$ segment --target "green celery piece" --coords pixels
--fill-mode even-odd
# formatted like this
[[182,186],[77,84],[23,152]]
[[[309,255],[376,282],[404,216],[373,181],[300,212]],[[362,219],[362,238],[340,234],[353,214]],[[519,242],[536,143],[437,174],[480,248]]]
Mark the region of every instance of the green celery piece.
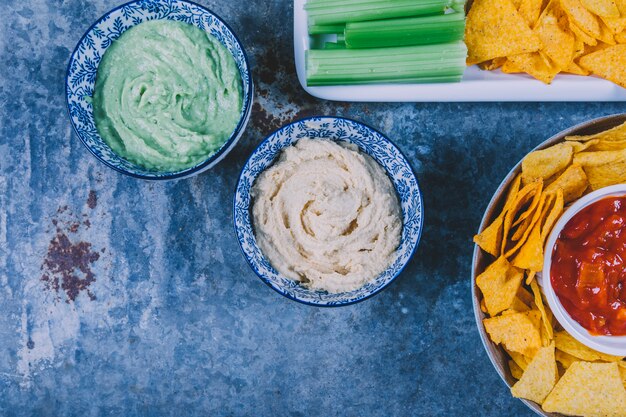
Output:
[[449,82],[460,81],[465,68],[465,61],[467,50],[465,44],[461,41],[444,44],[411,46],[388,48],[377,48],[357,50],[352,49],[322,50],[310,50],[306,52],[307,85],[311,86],[385,83]]
[[463,39],[464,34],[465,20],[464,13],[450,13],[441,15],[394,19],[375,21],[348,23],[345,29],[345,41],[348,48],[373,48],[444,43],[455,41]]
[[454,0],[346,0],[340,1],[310,0],[305,6],[308,16],[309,25],[334,25],[343,23],[416,16],[442,13],[451,7]]
[[345,26],[343,25],[313,25],[308,27],[308,32],[310,35],[329,34],[339,34],[344,32]]
[[346,45],[345,42],[341,42],[340,41],[336,42],[325,42],[324,47],[323,49],[327,50],[332,49],[346,49]]

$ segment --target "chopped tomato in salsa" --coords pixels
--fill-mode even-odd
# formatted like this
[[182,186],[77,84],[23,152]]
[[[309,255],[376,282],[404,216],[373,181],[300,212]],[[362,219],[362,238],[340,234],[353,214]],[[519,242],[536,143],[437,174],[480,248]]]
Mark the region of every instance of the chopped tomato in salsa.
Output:
[[593,334],[598,335],[626,335],[626,197],[609,197],[589,205],[574,216],[560,233],[553,250],[550,274],[552,285],[563,306],[570,316]]

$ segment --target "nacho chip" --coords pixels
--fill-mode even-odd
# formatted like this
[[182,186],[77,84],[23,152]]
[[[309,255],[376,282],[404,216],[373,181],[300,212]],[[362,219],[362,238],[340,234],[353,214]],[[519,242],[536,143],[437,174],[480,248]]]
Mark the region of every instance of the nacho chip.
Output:
[[[515,218],[523,219],[529,216],[533,216],[541,197],[542,184],[541,180],[527,185],[518,192],[514,200],[505,215],[503,227],[503,241],[501,247],[501,254],[505,255],[507,258],[519,248],[525,241],[530,231],[530,227],[517,242],[513,249],[507,249],[507,240],[513,223]],[[528,205],[525,211],[521,213],[519,212],[527,205]]]
[[522,183],[526,184],[540,178],[545,181],[563,171],[569,165],[572,160],[573,152],[573,146],[567,142],[563,142],[542,150],[534,151],[528,154],[522,161]]
[[573,58],[576,38],[571,31],[559,24],[559,11],[555,5],[557,2],[553,1],[544,11],[540,18],[535,30],[543,44],[543,51],[561,71],[567,69],[573,61]]
[[489,315],[494,316],[507,309],[511,306],[523,279],[523,271],[517,269],[511,266],[505,257],[500,257],[493,263],[481,274],[476,279],[476,283],[482,292]]
[[622,124],[608,130],[603,131],[598,133],[589,135],[569,136],[565,138],[568,141],[579,141],[583,142],[597,139],[607,141],[621,141],[626,140],[626,122]]
[[601,19],[604,23],[611,31],[614,35],[618,34],[622,32],[626,29],[626,17],[602,17]]
[[571,363],[582,361],[582,359],[576,357],[557,349],[556,352],[556,360],[566,369],[567,369],[573,364]]
[[[520,248],[519,252],[516,254],[511,263],[518,268],[537,272],[543,269],[543,242],[541,238],[540,224],[539,217],[532,227],[532,229],[525,243]],[[545,193],[544,195],[544,201],[545,199]]]
[[565,69],[562,71],[571,74],[577,75],[586,76],[590,74],[590,72],[584,69],[572,61],[569,66]]
[[534,280],[536,276],[536,272],[534,271],[527,271],[528,273],[525,282],[526,285],[530,285]]
[[541,292],[538,285],[536,281],[532,281],[530,285],[532,290],[534,294],[534,299],[535,303],[541,314],[543,326],[549,339],[552,340],[554,337],[554,333],[553,328],[545,308],[542,297]]
[[502,344],[509,350],[525,355],[532,358],[541,346],[540,332],[526,313],[515,312],[515,313],[503,315],[483,320],[484,326],[492,341],[497,344]]
[[523,287],[518,288],[517,296],[519,299],[527,305],[529,306],[533,303],[534,299],[534,296],[528,290]]
[[541,239],[544,244],[558,218],[559,218],[563,211],[564,207],[564,199],[563,192],[560,188],[558,191],[557,189],[555,200],[547,217],[542,227],[541,234]]
[[626,88],[626,44],[618,44],[596,52],[580,57],[579,64],[596,75],[611,81],[621,86]]
[[622,360],[622,357],[615,356],[602,353],[589,348],[576,340],[570,334],[565,331],[555,333],[555,344],[556,348],[575,357],[579,358],[585,361],[596,361],[600,360],[608,362],[616,362]]
[[623,32],[616,34],[615,37],[616,42],[620,44],[626,44],[626,31],[623,31]]
[[619,18],[620,16],[620,12],[616,5],[614,1],[610,0],[581,0],[582,5],[589,11],[594,14],[602,17]]
[[599,21],[600,29],[600,34],[597,39],[608,45],[615,45],[616,43],[613,32],[612,31],[602,20]]
[[521,379],[522,376],[524,371],[512,360],[508,361],[510,371],[513,378],[517,379],[517,380]]
[[598,43],[595,37],[589,35],[581,29],[575,24],[571,23],[569,27],[570,29],[575,35],[578,40],[586,45],[596,46]]
[[540,51],[538,52],[533,52],[514,55],[507,55],[507,63],[509,62],[516,68],[547,84],[550,84],[556,75],[560,71],[558,67],[546,60]]
[[516,296],[513,300],[512,305],[511,303],[510,309],[517,312],[525,312],[530,310],[530,307],[526,304],[518,297]]
[[479,234],[474,236],[473,241],[483,250],[494,256],[498,256],[501,252],[504,218],[509,208],[514,202],[518,194],[522,176],[518,175],[514,179],[509,187],[509,190],[501,213],[492,223]]
[[618,366],[620,373],[620,375],[622,379],[622,384],[626,386],[626,368],[622,367],[623,366]]
[[581,165],[585,172],[592,190],[596,190],[603,187],[616,184],[621,183],[626,181],[626,149],[619,151],[610,151],[584,152],[577,154],[574,158],[574,163]]
[[555,358],[555,351],[554,344],[550,345],[539,350],[520,379],[511,389],[511,391],[514,397],[527,399],[538,403],[542,403],[554,387],[557,382],[557,366]]
[[537,51],[541,46],[541,42],[538,37],[531,29],[510,0],[475,0],[466,17],[465,42],[468,47],[468,55],[467,64],[471,65],[497,58],[517,54]]
[[532,359],[527,357],[522,354],[513,351],[507,350],[505,347],[505,350],[516,364],[524,371],[528,368],[528,366]]
[[[513,246],[507,245],[506,240],[503,244],[503,249],[505,249],[504,256],[509,258],[518,252],[529,240],[534,227],[540,220],[541,212],[545,203],[546,194],[541,193],[540,188],[530,206],[522,215],[525,215],[531,213],[532,217],[530,223],[519,240],[517,240]],[[508,237],[505,233],[505,239]]]
[[622,141],[615,141],[597,140],[592,141],[588,141],[587,143],[592,143],[589,148],[590,151],[613,151],[622,150],[626,149],[626,140]]
[[549,194],[556,194],[557,190],[561,190],[563,194],[563,199],[565,204],[573,201],[579,198],[587,188],[589,183],[588,182],[587,177],[582,167],[577,164],[572,164],[552,183],[546,188],[545,192]]
[[543,0],[521,0],[518,10],[520,14],[527,22],[529,27],[533,28],[537,22],[541,13],[543,2]]
[[563,9],[568,16],[572,24],[575,25],[585,33],[594,38],[598,38],[601,33],[598,19],[584,7],[580,0],[561,0],[561,4]]
[[488,61],[481,63],[478,64],[479,67],[484,70],[494,70],[500,68],[506,61],[506,57],[499,57]]
[[557,412],[569,415],[575,415],[617,417],[622,417],[626,415],[626,391],[623,386],[617,363],[599,363],[577,362],[571,365],[542,404],[543,410],[547,412]]
[[568,141],[572,146],[574,150],[574,153],[577,153],[582,152],[595,145],[599,143],[601,141],[598,139],[594,139],[588,141],[582,142],[572,141]]

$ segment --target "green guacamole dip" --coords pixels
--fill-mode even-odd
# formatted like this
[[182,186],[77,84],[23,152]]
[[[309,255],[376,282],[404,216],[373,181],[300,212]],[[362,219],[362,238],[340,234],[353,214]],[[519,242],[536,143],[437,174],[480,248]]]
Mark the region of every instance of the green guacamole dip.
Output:
[[97,129],[104,140],[118,155],[145,168],[167,172],[177,171],[196,165],[219,150],[229,138],[238,124],[242,107],[242,80],[234,59],[227,49],[214,37],[190,24],[166,20],[156,20],[142,23],[127,30],[107,49],[98,68],[93,99],[94,115]]

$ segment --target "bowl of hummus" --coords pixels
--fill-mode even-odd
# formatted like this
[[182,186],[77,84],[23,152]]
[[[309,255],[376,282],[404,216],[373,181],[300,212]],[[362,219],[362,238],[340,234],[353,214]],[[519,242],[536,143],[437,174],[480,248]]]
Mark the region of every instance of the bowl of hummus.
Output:
[[138,178],[156,180],[182,178],[197,174],[215,165],[233,148],[241,136],[250,117],[253,92],[252,80],[244,48],[232,30],[220,17],[200,5],[184,0],[138,0],[120,6],[101,17],[82,37],[71,56],[66,75],[66,95],[69,115],[76,134],[93,155],[108,166],[118,171]]
[[339,117],[315,117],[294,122],[279,129],[264,140],[248,159],[240,175],[234,201],[234,224],[240,247],[252,270],[272,289],[293,300],[315,306],[338,306],[352,304],[369,298],[388,286],[402,271],[415,251],[420,238],[423,222],[422,198],[418,183],[410,164],[398,148],[381,133],[359,122]]

